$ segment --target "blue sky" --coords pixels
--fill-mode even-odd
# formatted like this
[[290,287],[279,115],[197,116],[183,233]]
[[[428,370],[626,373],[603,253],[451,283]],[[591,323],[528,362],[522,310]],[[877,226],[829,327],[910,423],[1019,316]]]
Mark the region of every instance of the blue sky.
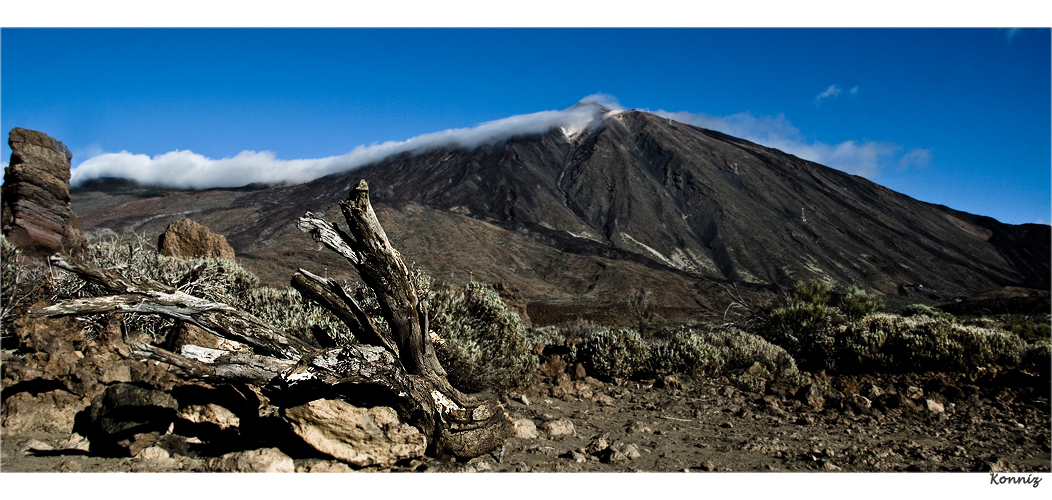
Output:
[[[1013,223],[1052,221],[1050,29],[640,29],[24,29],[0,28],[0,125],[4,133],[17,126],[44,131],[62,141],[73,151],[75,168],[87,160],[96,172],[118,163],[128,168],[220,170],[251,173],[254,162],[284,172],[319,164],[345,166],[350,152],[370,153],[372,144],[394,147],[415,136],[472,127],[524,114],[517,123],[547,116],[535,113],[568,108],[583,97],[596,94],[608,104],[649,110],[685,122],[714,128],[862,176],[919,199]],[[5,165],[11,151],[4,140],[2,155]]]

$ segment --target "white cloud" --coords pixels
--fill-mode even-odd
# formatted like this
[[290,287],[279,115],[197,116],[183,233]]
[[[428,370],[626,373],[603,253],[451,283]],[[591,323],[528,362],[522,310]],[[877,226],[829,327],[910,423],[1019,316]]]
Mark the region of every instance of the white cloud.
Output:
[[616,97],[605,93],[595,93],[581,99],[580,102],[595,102],[611,110],[625,110],[626,108],[622,106]]
[[252,183],[281,184],[306,182],[329,174],[352,170],[404,152],[421,152],[440,147],[472,148],[488,143],[498,143],[514,136],[541,133],[558,126],[570,131],[581,130],[600,117],[596,106],[575,106],[563,111],[545,111],[487,122],[472,128],[451,129],[422,135],[403,141],[393,141],[365,146],[358,146],[344,155],[315,159],[282,160],[270,151],[243,151],[236,156],[215,160],[188,150],[170,152],[152,157],[128,152],[102,154],[89,158],[72,170],[71,185],[78,185],[88,180],[103,177],[121,177],[135,180],[141,183],[166,187],[198,189],[217,187],[237,187]]
[[1019,28],[1010,28],[1005,31],[1005,36],[1007,41],[1010,42],[1017,36],[1021,33]]
[[817,105],[824,99],[831,97],[835,97],[839,95],[842,89],[837,85],[834,84],[829,86],[826,90],[817,95],[813,102]]
[[836,144],[807,140],[801,132],[781,114],[774,116],[756,116],[748,112],[725,116],[715,116],[699,113],[657,111],[662,116],[672,115],[674,120],[717,131],[789,153],[804,159],[835,168],[853,174],[871,178],[877,177],[884,170],[926,166],[930,163],[932,154],[930,149],[913,148],[903,153],[903,147],[893,143],[874,141],[846,141]]
[[[563,111],[545,111],[486,122],[471,128],[452,129],[418,136],[407,140],[360,146],[343,155],[314,159],[280,159],[271,151],[244,151],[231,158],[213,159],[184,149],[153,156],[126,152],[97,154],[72,169],[71,184],[75,186],[88,180],[103,177],[122,177],[146,184],[177,188],[202,189],[217,187],[240,187],[251,183],[290,184],[305,182],[334,173],[349,171],[405,152],[418,153],[440,147],[457,148],[472,148],[485,144],[495,144],[519,135],[538,134],[559,126],[567,133],[579,131],[601,119],[597,107],[576,105]],[[931,150],[914,148],[907,151],[901,145],[875,141],[846,141],[836,144],[808,140],[784,115],[756,116],[748,112],[725,116],[657,110],[656,114],[663,117],[671,115],[677,121],[719,131],[854,174],[873,178],[884,170],[926,166],[931,160]],[[610,109],[624,109],[613,95],[593,93],[580,102],[595,101]]]
[[855,95],[858,93],[859,89],[859,87],[858,86],[854,86],[850,91],[850,94]]

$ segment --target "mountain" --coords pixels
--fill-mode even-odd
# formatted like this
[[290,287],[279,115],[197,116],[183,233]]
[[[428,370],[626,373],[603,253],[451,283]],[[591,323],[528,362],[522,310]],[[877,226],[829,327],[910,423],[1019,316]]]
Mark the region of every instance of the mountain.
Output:
[[73,205],[87,234],[131,229],[157,235],[169,221],[187,216],[226,236],[246,265],[274,283],[284,284],[296,266],[340,275],[346,267],[294,228],[295,219],[306,211],[324,211],[337,221],[340,213],[335,206],[361,177],[368,180],[378,215],[399,250],[423,269],[444,281],[505,282],[522,292],[534,313],[555,320],[577,315],[599,315],[622,302],[630,286],[650,289],[666,315],[680,317],[722,311],[728,300],[713,282],[739,282],[754,288],[787,287],[804,278],[834,281],[841,289],[853,284],[892,297],[918,284],[943,298],[968,295],[1004,286],[1050,288],[1050,227],[1043,225],[1013,225],[916,200],[867,180],[740,139],[636,111],[612,111],[590,102],[596,114],[591,124],[579,130],[554,129],[469,148],[439,148],[420,153],[403,153],[360,169],[293,186],[187,191],[162,190],[109,180],[90,182],[72,191]]

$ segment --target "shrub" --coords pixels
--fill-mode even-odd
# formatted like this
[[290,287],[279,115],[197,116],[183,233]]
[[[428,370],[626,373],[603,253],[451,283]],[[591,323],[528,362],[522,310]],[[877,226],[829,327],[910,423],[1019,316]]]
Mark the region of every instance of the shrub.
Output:
[[354,338],[344,323],[328,310],[306,299],[296,290],[290,287],[283,289],[267,287],[258,287],[241,294],[234,305],[252,314],[263,321],[296,337],[313,342],[314,336],[310,328],[315,327],[323,329],[337,342],[343,344],[353,342]]
[[48,285],[51,281],[50,277],[43,267],[32,267],[23,265],[21,261],[21,250],[8,242],[4,236],[0,235],[0,265],[2,265],[2,276],[0,276],[0,318],[0,333],[6,333],[6,328],[10,321],[14,319],[15,311],[20,308],[31,305],[46,296]]
[[702,332],[686,328],[673,334],[667,342],[660,343],[652,349],[651,368],[656,373],[682,372],[695,376],[706,375],[714,376],[726,375],[737,381],[738,385],[757,383],[748,377],[742,378],[741,374],[758,362],[766,374],[766,378],[793,381],[799,374],[795,361],[791,355],[780,347],[772,344],[760,337],[735,328],[714,330]]
[[900,316],[905,317],[922,316],[934,318],[943,318],[951,320],[955,318],[953,315],[933,308],[923,304],[911,304],[903,308],[899,313]]
[[[84,261],[118,273],[135,282],[141,282],[148,279],[172,286],[183,292],[206,299],[243,307],[242,301],[258,284],[258,278],[238,264],[222,259],[184,259],[159,255],[150,239],[143,234],[125,234],[94,242],[83,255]],[[150,343],[164,343],[176,321],[155,315],[126,314],[121,316],[122,328],[126,335],[149,337]],[[101,287],[84,281],[74,274],[62,271],[47,287],[53,300],[100,296],[107,294]],[[85,327],[87,336],[91,337],[103,328],[107,320],[94,317],[88,318]]]
[[583,363],[588,372],[595,376],[607,379],[618,378],[627,378],[645,371],[648,367],[650,348],[637,331],[629,328],[618,328],[614,329],[602,329],[592,332],[585,336],[582,345],[577,349],[576,360]]
[[1052,341],[1052,325],[1048,320],[1047,314],[1044,319],[1035,319],[1028,316],[1011,318],[1004,325],[1005,330],[1013,333],[1019,336],[1023,340],[1031,343],[1043,341]]
[[882,300],[877,296],[868,294],[863,290],[856,287],[852,287],[846,296],[844,296],[838,308],[843,315],[848,319],[852,321],[856,321],[868,315],[878,312],[883,306]]
[[496,292],[484,284],[470,283],[464,287],[442,287],[432,290],[429,282],[424,294],[430,308],[430,326],[440,339],[436,344],[436,353],[448,373],[450,383],[459,389],[468,392],[488,390],[500,392],[529,383],[538,366],[538,359],[531,353],[533,344],[529,341],[518,315],[510,311]]
[[942,317],[935,318],[921,315],[906,318],[888,314],[874,314],[856,322],[841,326],[837,334],[837,370],[850,372],[881,371],[901,372],[912,371],[966,371],[978,366],[997,365],[1018,365],[1029,347],[1018,336],[1001,330],[963,325]]
[[830,284],[814,279],[807,281],[799,281],[795,286],[795,296],[800,301],[817,306],[823,306],[828,304],[830,292]]

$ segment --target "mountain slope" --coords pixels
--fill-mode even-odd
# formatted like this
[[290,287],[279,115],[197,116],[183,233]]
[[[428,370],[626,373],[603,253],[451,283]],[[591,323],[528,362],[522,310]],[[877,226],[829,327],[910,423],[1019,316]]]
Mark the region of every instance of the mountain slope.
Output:
[[87,230],[134,228],[158,233],[167,222],[187,215],[225,235],[249,267],[275,281],[285,281],[292,270],[310,260],[327,269],[342,269],[340,261],[313,250],[313,242],[295,229],[294,220],[305,211],[326,211],[335,220],[340,212],[334,206],[361,177],[369,182],[381,221],[404,254],[441,279],[503,281],[520,288],[528,300],[542,304],[619,304],[630,286],[644,286],[658,293],[656,302],[678,310],[722,309],[718,290],[705,280],[736,281],[762,286],[790,286],[798,279],[818,278],[893,294],[904,284],[921,284],[947,298],[1009,285],[1049,289],[1050,234],[1048,225],[1004,225],[993,219],[921,202],[863,179],[736,138],[635,111],[610,111],[592,104],[597,114],[591,126],[578,132],[556,129],[469,149],[441,148],[418,154],[405,153],[357,170],[293,186],[254,189],[183,192],[108,187],[105,182],[86,185],[73,191],[73,204]]

